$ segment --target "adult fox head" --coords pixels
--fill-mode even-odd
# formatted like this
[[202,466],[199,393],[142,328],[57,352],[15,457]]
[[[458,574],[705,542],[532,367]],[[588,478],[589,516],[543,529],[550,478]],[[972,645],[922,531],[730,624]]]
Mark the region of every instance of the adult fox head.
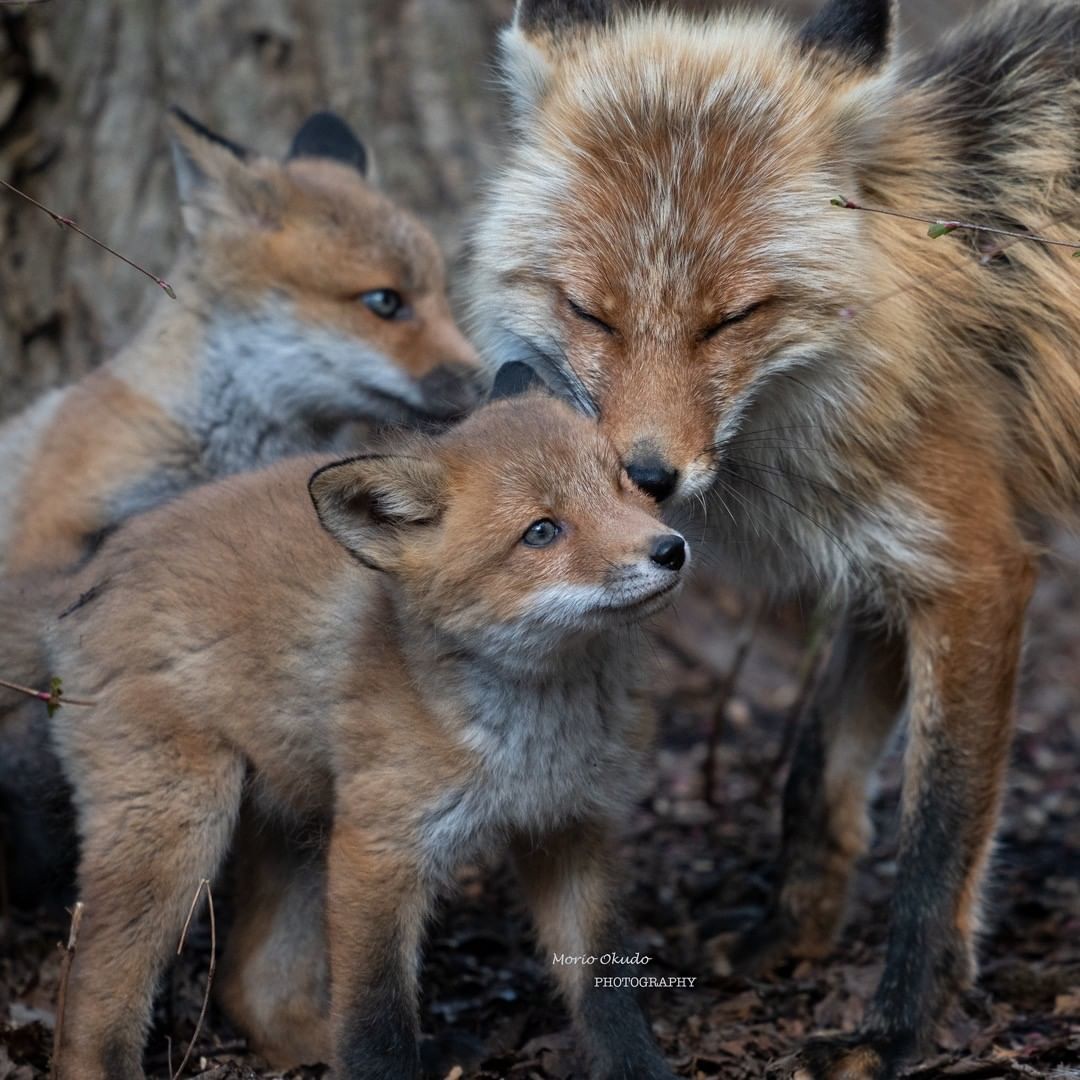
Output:
[[456,414],[471,403],[475,355],[449,311],[443,262],[435,240],[419,221],[374,189],[367,179],[368,156],[364,146],[341,119],[330,113],[316,113],[299,129],[284,163],[260,157],[210,131],[178,109],[172,116],[174,160],[185,225],[193,239],[191,282],[208,321],[208,352],[221,370],[215,374],[271,415],[290,417],[307,414],[325,423],[364,418],[387,422]]
[[665,605],[679,586],[688,554],[684,539],[658,522],[655,504],[629,481],[616,453],[593,422],[547,394],[530,392],[511,400],[496,400],[438,439],[417,437],[392,454],[363,456],[325,467],[311,478],[310,491],[323,526],[362,562],[393,577],[411,616],[436,629],[446,643],[517,664],[622,622],[635,621]]
[[[888,89],[892,22],[890,0],[834,0],[800,32],[770,18],[730,15],[701,20],[672,14],[619,14],[607,0],[519,0],[514,23],[504,34],[504,63],[518,137],[478,226],[472,300],[481,345],[504,358],[515,347],[523,358],[547,367],[579,401],[591,402],[634,480],[658,499],[696,494],[713,484],[726,441],[801,369],[833,354],[849,329],[840,314],[874,289],[858,217],[829,207],[832,196],[866,188],[860,164],[881,132],[878,108]],[[820,397],[845,392],[839,384],[823,388]]]

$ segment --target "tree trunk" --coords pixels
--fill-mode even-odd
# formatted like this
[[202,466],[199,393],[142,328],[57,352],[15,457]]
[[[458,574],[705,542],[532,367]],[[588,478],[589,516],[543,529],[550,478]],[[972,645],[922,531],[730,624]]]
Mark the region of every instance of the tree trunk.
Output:
[[[269,155],[281,155],[304,116],[321,106],[338,110],[370,142],[382,188],[430,222],[454,265],[460,252],[463,213],[479,179],[494,162],[500,109],[492,64],[495,31],[509,18],[513,0],[87,0],[42,0],[26,5],[0,0],[0,179],[8,180],[160,276],[167,274],[180,234],[164,121],[167,105],[177,103],[216,130]],[[0,188],[0,417],[17,409],[45,388],[81,373],[112,351],[139,325],[158,290],[148,279]],[[905,9],[916,38],[925,36],[930,0],[910,0]],[[801,15],[817,6],[817,0],[783,0],[775,5]],[[718,6],[704,0],[682,0],[700,11]],[[970,0],[952,0],[958,14]]]

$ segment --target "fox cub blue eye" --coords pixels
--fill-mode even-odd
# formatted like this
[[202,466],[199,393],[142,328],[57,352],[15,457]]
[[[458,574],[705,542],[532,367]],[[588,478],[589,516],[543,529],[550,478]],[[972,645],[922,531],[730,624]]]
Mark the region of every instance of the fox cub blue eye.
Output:
[[366,307],[379,317],[387,320],[405,318],[410,314],[410,310],[399,292],[389,289],[380,289],[362,293],[359,298]]
[[542,519],[532,523],[522,536],[522,540],[527,546],[538,547],[544,547],[554,541],[561,531],[559,525],[549,519]]

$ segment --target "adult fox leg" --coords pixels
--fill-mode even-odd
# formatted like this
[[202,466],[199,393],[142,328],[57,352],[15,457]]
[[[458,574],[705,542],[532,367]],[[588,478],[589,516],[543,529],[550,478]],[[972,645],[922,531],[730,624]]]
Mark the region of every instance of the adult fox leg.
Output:
[[742,969],[764,970],[789,956],[816,958],[826,955],[841,927],[845,912],[854,862],[866,849],[871,835],[866,806],[870,778],[902,708],[905,694],[905,643],[901,634],[850,620],[836,641],[820,692],[800,730],[783,799],[782,841],[777,894],[766,916],[736,943],[731,961]]
[[980,888],[999,811],[1009,753],[1014,696],[1025,610],[1035,581],[1034,561],[1019,541],[988,541],[983,535],[983,551],[972,550],[971,561],[981,572],[947,595],[917,605],[909,618],[910,739],[906,755],[898,877],[893,898],[885,970],[859,1032],[844,1039],[815,1039],[774,1071],[822,1080],[877,1080],[894,1076],[903,1060],[919,1051],[932,1036],[937,1021],[958,991],[970,984],[976,969],[974,941],[979,919]]

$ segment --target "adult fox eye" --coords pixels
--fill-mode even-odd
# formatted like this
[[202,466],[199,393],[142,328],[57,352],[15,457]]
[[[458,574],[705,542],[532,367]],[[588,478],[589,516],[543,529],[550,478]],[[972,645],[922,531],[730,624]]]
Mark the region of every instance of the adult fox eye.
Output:
[[561,531],[559,525],[550,519],[540,519],[530,525],[523,535],[522,540],[527,546],[536,547],[546,547],[557,538]]
[[380,318],[388,320],[407,318],[411,311],[400,293],[391,289],[379,289],[366,292],[360,295],[361,302]]
[[609,334],[615,334],[614,328],[576,303],[571,299],[567,297],[567,303],[573,313],[581,320],[591,323]]
[[701,338],[706,341],[716,336],[724,330],[745,320],[765,305],[768,301],[761,301],[750,305],[740,311],[732,313],[704,331]]

